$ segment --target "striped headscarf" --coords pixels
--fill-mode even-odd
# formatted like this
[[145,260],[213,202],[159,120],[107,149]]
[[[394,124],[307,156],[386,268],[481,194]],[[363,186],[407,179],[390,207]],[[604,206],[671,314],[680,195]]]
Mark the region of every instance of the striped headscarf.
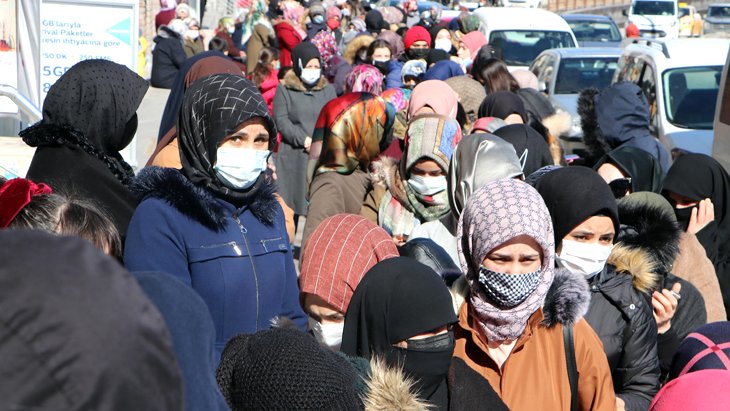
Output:
[[390,236],[383,229],[361,216],[350,214],[338,214],[322,221],[312,234],[302,257],[302,267],[300,277],[300,289],[302,294],[306,293],[318,296],[340,312],[345,314],[355,289],[366,272],[377,263],[389,258],[398,257],[398,251]]

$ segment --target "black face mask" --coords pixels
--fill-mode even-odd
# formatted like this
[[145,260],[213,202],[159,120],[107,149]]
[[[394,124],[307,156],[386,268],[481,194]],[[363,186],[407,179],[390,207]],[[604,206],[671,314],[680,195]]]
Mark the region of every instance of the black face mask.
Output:
[[402,364],[403,369],[408,376],[416,381],[415,388],[419,393],[419,397],[425,400],[435,400],[434,394],[445,381],[447,377],[453,354],[455,343],[453,331],[419,340],[406,340],[409,348],[402,348],[394,347],[387,355],[388,364]]
[[408,56],[413,60],[420,59],[424,60],[428,57],[430,50],[427,48],[410,48],[408,51]]
[[378,69],[383,75],[387,75],[389,71],[389,65],[390,61],[386,60],[387,61],[382,61],[372,60],[372,65]]

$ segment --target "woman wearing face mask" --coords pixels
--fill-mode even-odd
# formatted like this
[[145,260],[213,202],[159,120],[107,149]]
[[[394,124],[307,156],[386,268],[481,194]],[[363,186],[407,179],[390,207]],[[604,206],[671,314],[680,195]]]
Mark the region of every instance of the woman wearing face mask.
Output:
[[407,257],[396,257],[378,263],[368,271],[357,286],[347,311],[341,349],[345,354],[369,359],[382,358],[388,366],[402,368],[406,375],[415,383],[413,389],[431,410],[470,409],[456,404],[465,396],[455,395],[457,389],[461,395],[468,388],[476,388],[470,391],[477,393],[481,400],[480,407],[498,410],[506,409],[487,384],[471,385],[472,381],[480,379],[467,368],[459,367],[449,375],[454,347],[454,335],[450,328],[456,320],[450,295],[441,278],[430,268]]
[[[458,229],[460,263],[468,284],[465,301],[461,306],[454,332],[456,340],[454,356],[487,380],[508,407],[515,410],[614,410],[615,402],[608,364],[600,349],[600,340],[582,317],[587,307],[588,291],[584,279],[568,272],[554,269],[553,232],[549,213],[538,193],[526,183],[511,178],[491,182],[474,192],[467,202],[460,219]],[[564,330],[569,325],[572,330],[577,392],[572,391],[567,369]]]
[[381,39],[377,39],[372,42],[368,48],[367,59],[371,65],[375,66],[384,76],[389,74],[390,64],[392,60],[392,54],[393,54],[391,45],[386,41]]
[[274,195],[275,186],[266,162],[275,143],[276,127],[260,94],[253,84],[241,76],[218,73],[194,83],[186,92],[178,123],[182,170],[151,167],[143,169],[136,181],[135,190],[143,200],[135,212],[131,223],[124,256],[125,265],[132,271],[159,271],[175,276],[196,290],[207,304],[216,328],[216,361],[229,338],[241,333],[251,333],[270,327],[271,319],[278,316],[290,318],[301,329],[306,329],[306,317],[299,306],[297,280],[282,211]]
[[309,152],[316,121],[323,106],[336,97],[335,89],[322,74],[322,66],[321,57],[316,46],[308,42],[302,42],[294,48],[292,53],[293,63],[293,70],[286,74],[283,85],[278,85],[274,102],[274,111],[276,124],[281,134],[281,141],[276,160],[279,192],[284,200],[294,211],[296,216],[307,214],[307,181],[306,174]]
[[590,306],[585,318],[601,338],[611,371],[617,398],[617,408],[631,410],[648,408],[652,398],[659,388],[659,364],[657,354],[657,325],[653,316],[648,294],[655,282],[649,259],[630,258],[625,249],[613,246],[620,226],[616,202],[610,189],[596,172],[586,167],[575,166],[561,168],[547,173],[537,181],[536,186],[550,211],[555,229],[556,259],[558,266],[586,277],[591,288]]
[[661,164],[652,155],[645,151],[634,147],[623,146],[615,149],[603,156],[593,168],[604,179],[611,189],[615,198],[619,199],[636,192],[652,192],[657,193],[661,190],[662,178]]
[[460,59],[461,64],[465,72],[470,72],[472,66],[481,48],[487,44],[487,39],[480,31],[473,31],[460,38],[459,45],[457,52],[457,55]]
[[427,29],[421,26],[412,26],[406,33],[404,37],[404,45],[408,59],[411,60],[424,60],[428,57],[429,51],[432,45],[431,40],[431,36]]
[[205,41],[200,34],[200,27],[198,21],[193,18],[186,19],[187,29],[184,36],[184,50],[187,57],[188,58],[205,51]]
[[726,312],[730,311],[730,176],[716,160],[704,154],[686,154],[675,160],[664,181],[662,192],[675,207],[675,213],[681,228],[689,234],[695,234],[715,268],[722,293]]
[[342,338],[345,316],[354,291],[365,273],[380,261],[399,256],[398,251],[386,231],[362,217],[351,214],[337,214],[322,221],[311,234],[312,247],[305,247],[301,262],[300,287],[302,305],[309,318],[310,328],[319,342],[335,350],[339,350]]
[[441,50],[447,53],[451,54],[454,50],[451,34],[447,27],[439,26],[434,26],[429,30],[431,37],[431,44],[433,45],[433,49]]

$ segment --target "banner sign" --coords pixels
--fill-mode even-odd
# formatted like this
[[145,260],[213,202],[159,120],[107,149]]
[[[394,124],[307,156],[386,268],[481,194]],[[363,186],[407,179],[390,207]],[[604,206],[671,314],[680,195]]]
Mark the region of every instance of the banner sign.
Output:
[[[15,0],[0,0],[0,83],[8,85],[17,88],[18,84],[17,27],[17,13]],[[15,114],[19,108],[7,97],[0,97],[0,113]]]

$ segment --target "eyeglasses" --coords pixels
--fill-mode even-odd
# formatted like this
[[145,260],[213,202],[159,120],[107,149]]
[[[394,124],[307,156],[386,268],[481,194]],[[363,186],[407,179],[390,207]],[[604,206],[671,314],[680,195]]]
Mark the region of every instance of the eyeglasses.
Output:
[[626,196],[627,192],[631,189],[631,178],[620,178],[612,181],[608,184],[611,189],[613,194],[616,199],[620,199]]

